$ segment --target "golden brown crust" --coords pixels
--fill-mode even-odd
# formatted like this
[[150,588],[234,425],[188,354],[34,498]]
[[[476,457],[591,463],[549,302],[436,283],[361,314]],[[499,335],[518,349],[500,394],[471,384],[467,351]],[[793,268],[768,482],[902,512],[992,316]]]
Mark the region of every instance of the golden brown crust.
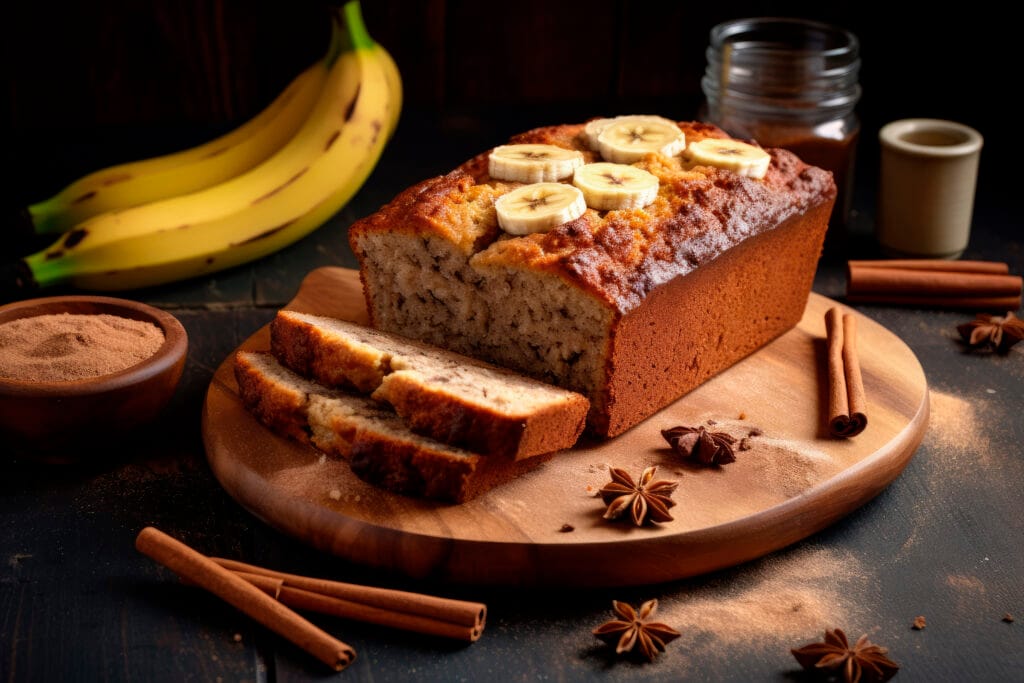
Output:
[[353,444],[350,462],[351,470],[363,480],[390,491],[414,497],[422,497],[454,503],[464,502],[539,466],[551,458],[549,454],[518,461],[480,456],[457,459],[408,442],[361,433]]
[[251,355],[247,352],[240,352],[235,355],[234,372],[243,405],[262,423],[277,433],[300,442],[309,443],[310,439],[307,418],[307,398],[305,392],[280,385],[268,384],[266,377],[259,368],[250,361]]
[[278,315],[271,323],[271,351],[281,363],[300,375],[313,378],[327,386],[353,388],[364,393],[370,393],[379,386],[386,372],[381,354],[366,353],[366,350],[321,343],[312,326],[295,323]]
[[514,414],[502,414],[426,384],[419,378],[403,373],[396,373],[388,376],[375,396],[385,399],[407,423],[414,432],[490,457],[514,459],[522,459],[566,449],[574,444],[583,432],[590,402],[581,395],[572,395],[563,403]]
[[[407,311],[423,312],[421,318],[447,335],[443,343],[569,387],[567,364],[521,348],[552,349],[567,340],[545,332],[520,333],[519,319],[504,315],[495,329],[496,309],[534,310],[521,283],[539,284],[542,274],[562,284],[561,300],[586,300],[605,315],[589,315],[601,356],[585,384],[573,386],[591,398],[590,429],[599,436],[616,436],[798,323],[805,306],[837,190],[829,172],[807,165],[787,150],[768,149],[772,161],[764,179],[751,179],[730,171],[695,164],[683,156],[670,158],[652,154],[635,164],[659,177],[659,196],[644,209],[600,212],[589,209],[579,218],[545,232],[515,238],[497,229],[492,199],[519,184],[497,182],[488,177],[486,151],[448,174],[419,184],[350,228],[349,239],[360,264],[368,310],[373,323],[425,339],[434,333]],[[465,285],[455,298],[487,303],[488,326],[463,323],[476,321],[456,306],[437,277],[409,278],[410,268],[437,269],[440,262]],[[514,137],[511,142],[549,143],[582,151],[587,162],[597,158],[581,141],[582,124],[542,127]],[[722,130],[706,124],[679,122],[688,142],[710,137],[728,137]],[[516,281],[502,303],[472,292],[472,286]],[[397,277],[384,255],[401,249],[420,256]],[[479,340],[498,329],[510,343],[496,354],[495,339]],[[453,244],[455,255],[443,254],[435,243]],[[403,282],[419,282],[419,292],[403,288]],[[540,303],[541,313],[558,317]],[[574,335],[579,331],[567,324],[563,329]]]
[[594,413],[592,427],[597,433],[614,437],[795,326],[802,317],[832,204],[820,204],[805,213],[791,218],[778,227],[742,243],[688,276],[676,279],[652,292],[643,305],[622,318],[614,330],[613,344],[607,367],[607,410]]
[[[785,149],[769,149],[772,161],[765,179],[750,179],[732,172],[653,155],[636,164],[659,177],[661,186],[657,200],[643,209],[601,212],[588,209],[582,217],[545,232],[515,238],[500,233],[493,215],[481,215],[476,205],[489,203],[518,184],[495,181],[487,175],[486,152],[473,158],[452,172],[409,188],[378,212],[354,223],[349,232],[350,243],[361,263],[364,257],[359,243],[363,235],[376,231],[440,236],[474,257],[474,266],[496,264],[554,272],[624,314],[637,307],[651,290],[679,275],[685,275],[740,242],[822,202],[834,202],[836,189],[830,173],[807,165]],[[580,150],[589,162],[597,158],[579,139],[583,124],[542,127],[513,137],[511,143],[540,142]],[[678,123],[689,141],[727,135],[713,125],[691,122]]]

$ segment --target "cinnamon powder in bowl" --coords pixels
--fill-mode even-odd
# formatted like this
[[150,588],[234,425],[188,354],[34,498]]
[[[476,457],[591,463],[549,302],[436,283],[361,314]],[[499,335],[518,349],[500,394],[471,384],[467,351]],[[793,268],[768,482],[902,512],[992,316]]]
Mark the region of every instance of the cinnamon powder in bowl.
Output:
[[27,300],[0,307],[0,431],[6,441],[13,442],[16,453],[49,461],[79,461],[87,444],[111,442],[155,419],[173,395],[182,374],[187,346],[187,334],[177,319],[163,310],[131,300],[97,296],[65,296]]

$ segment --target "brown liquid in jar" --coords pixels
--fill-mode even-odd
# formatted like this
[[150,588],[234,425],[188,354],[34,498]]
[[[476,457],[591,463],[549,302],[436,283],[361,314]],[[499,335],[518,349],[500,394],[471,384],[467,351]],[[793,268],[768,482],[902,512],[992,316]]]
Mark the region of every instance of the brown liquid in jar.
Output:
[[837,188],[837,198],[830,223],[836,227],[846,227],[850,211],[856,148],[860,125],[855,109],[861,93],[858,78],[860,64],[859,43],[855,35],[840,27],[809,20],[774,17],[753,17],[722,22],[711,29],[705,74],[701,81],[705,99],[702,109],[702,120],[715,124],[735,138],[752,139],[762,146],[789,149],[806,163],[832,172]]
[[780,147],[791,151],[806,163],[832,172],[837,189],[837,197],[830,221],[839,225],[845,225],[848,220],[852,202],[853,184],[857,141],[859,136],[859,127],[854,128],[841,138],[826,138],[818,136],[805,128],[783,125],[762,124],[758,126],[753,137],[764,147]]

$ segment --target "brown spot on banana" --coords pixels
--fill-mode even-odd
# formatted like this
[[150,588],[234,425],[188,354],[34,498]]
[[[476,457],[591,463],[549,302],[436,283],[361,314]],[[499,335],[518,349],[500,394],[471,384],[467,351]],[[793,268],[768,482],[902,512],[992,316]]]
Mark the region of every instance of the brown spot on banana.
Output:
[[64,250],[54,250],[56,251],[47,252],[45,256],[46,261],[52,260],[60,258],[64,255]]
[[209,159],[214,158],[224,153],[233,147],[232,145],[228,145],[221,147],[217,148],[209,152],[202,157],[204,159]]
[[361,91],[361,84],[359,84],[351,101],[347,105],[344,111],[343,120],[344,122],[348,122],[352,116]]
[[285,182],[261,196],[254,199],[251,203],[252,206],[272,196],[294,182],[308,171],[309,167],[308,166],[303,168],[289,179]]
[[133,174],[125,172],[115,176],[111,176],[102,181],[101,185],[104,187],[108,187],[131,179],[134,177]]
[[334,130],[328,139],[324,149],[325,152],[328,151],[341,134],[341,130]]
[[92,198],[96,195],[96,191],[90,191],[74,199],[71,203],[72,205],[80,203],[88,200]]
[[286,228],[294,222],[293,220],[262,232],[238,242],[234,242],[229,244],[230,247],[237,247],[246,245],[266,238]]
[[81,228],[71,230],[67,233],[62,243],[62,246],[69,249],[74,247],[78,244],[88,235],[88,231]]

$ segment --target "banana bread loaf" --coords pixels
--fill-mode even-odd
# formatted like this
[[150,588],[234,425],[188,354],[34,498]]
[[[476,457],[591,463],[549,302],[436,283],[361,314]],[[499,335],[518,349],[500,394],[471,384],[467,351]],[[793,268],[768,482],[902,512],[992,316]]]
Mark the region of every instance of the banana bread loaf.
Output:
[[352,387],[392,406],[414,432],[487,456],[520,459],[573,447],[583,430],[590,403],[584,396],[445,350],[344,320],[281,310],[271,324],[271,351],[283,365],[324,385]]
[[374,485],[398,493],[456,503],[470,499],[545,462],[551,455],[542,455],[518,461],[499,457],[484,457],[413,433],[399,416],[384,405],[364,396],[330,389],[297,374],[280,364],[270,353],[241,351],[235,354],[234,371],[243,405],[273,431],[301,442],[310,443],[320,450],[346,459],[356,476]]
[[[549,230],[525,234],[500,227],[496,200],[522,187],[524,183],[495,179],[489,153],[478,155],[446,175],[427,180],[406,190],[376,213],[352,224],[348,240],[358,259],[368,311],[374,326],[502,365],[586,395],[592,402],[587,424],[596,435],[618,435],[786,331],[802,318],[837,189],[829,172],[809,166],[784,149],[768,149],[767,170],[744,172],[708,164],[704,140],[732,142],[724,132],[708,124],[675,123],[685,140],[637,157],[621,154],[624,145],[602,133],[597,146],[589,123],[538,128],[511,139],[510,144],[551,145],[578,153],[573,166],[606,160],[624,162],[657,178],[657,192],[644,206],[609,210],[590,208]],[[527,206],[544,201],[538,196],[524,198]]]

